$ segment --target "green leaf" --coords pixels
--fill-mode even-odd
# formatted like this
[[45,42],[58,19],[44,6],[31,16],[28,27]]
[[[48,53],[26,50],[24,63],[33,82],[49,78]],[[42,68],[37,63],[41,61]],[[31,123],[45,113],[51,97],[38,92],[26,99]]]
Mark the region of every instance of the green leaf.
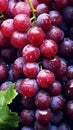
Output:
[[7,105],[11,103],[12,103],[13,99],[17,96],[17,93],[15,89],[14,88],[15,84],[12,84],[8,89],[4,91],[0,91],[0,130],[15,130],[16,126],[17,128],[19,123],[18,115],[16,112],[12,112],[11,109],[10,111]]

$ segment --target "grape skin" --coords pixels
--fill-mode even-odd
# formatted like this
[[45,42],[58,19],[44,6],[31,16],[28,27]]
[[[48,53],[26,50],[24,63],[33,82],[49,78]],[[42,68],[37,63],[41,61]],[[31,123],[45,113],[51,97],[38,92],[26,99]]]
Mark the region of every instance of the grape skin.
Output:
[[20,122],[18,130],[59,130],[63,129],[68,130],[73,129],[72,123],[73,117],[73,111],[72,107],[73,103],[73,60],[73,36],[72,32],[73,28],[73,0],[53,0],[55,1],[49,0],[11,0],[0,0],[0,90],[6,90],[11,84],[15,82],[15,88],[18,93],[18,95],[11,105],[11,109],[18,112],[19,116],[19,120]]

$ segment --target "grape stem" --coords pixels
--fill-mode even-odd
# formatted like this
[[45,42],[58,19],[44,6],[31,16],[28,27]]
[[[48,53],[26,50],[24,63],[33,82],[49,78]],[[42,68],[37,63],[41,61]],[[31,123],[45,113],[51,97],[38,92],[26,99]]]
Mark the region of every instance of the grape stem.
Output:
[[36,13],[35,15],[36,11],[37,10],[35,10],[31,1],[32,0],[28,0],[28,2],[31,8],[33,16],[31,19],[32,20],[33,18],[34,22],[36,22]]
[[4,18],[4,14],[2,13],[1,12],[0,19],[3,18]]
[[40,65],[40,72],[42,69],[42,65]]
[[42,62],[37,63],[39,64],[40,68],[41,71],[43,69],[42,64]]

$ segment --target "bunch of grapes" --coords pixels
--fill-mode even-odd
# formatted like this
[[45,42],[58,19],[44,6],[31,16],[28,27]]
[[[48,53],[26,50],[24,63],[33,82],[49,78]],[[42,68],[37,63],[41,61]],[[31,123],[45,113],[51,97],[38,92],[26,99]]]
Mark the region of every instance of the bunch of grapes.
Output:
[[10,106],[13,110],[18,112],[19,116],[19,120],[20,122],[18,130],[72,130],[73,128],[72,124],[73,120],[73,0],[0,0],[0,90],[6,90],[11,84],[15,82],[15,88],[18,93],[18,95],[11,106]]

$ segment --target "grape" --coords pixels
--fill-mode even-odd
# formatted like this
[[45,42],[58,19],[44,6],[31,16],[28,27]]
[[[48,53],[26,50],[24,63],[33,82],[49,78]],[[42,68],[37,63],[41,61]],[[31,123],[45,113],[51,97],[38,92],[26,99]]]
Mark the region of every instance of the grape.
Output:
[[14,82],[15,81],[21,78],[22,78],[22,74],[21,74],[18,72],[13,68],[11,73],[10,71],[10,77],[8,78],[13,77]]
[[23,72],[23,67],[25,63],[24,58],[22,57],[17,58],[14,62],[14,68],[17,72],[22,74]]
[[64,19],[68,22],[73,22],[73,16],[72,18],[73,12],[73,7],[71,6],[66,6],[63,11],[63,15]]
[[48,93],[45,92],[41,90],[41,91],[38,92],[35,98],[35,105],[41,110],[48,109],[49,105],[50,107],[51,100],[50,95],[49,97]]
[[44,0],[46,1],[42,0],[36,0],[40,3],[44,3],[49,4],[51,0]]
[[34,125],[34,129],[37,130],[49,130],[49,125],[45,126],[42,126],[37,120]]
[[70,130],[70,128],[66,123],[62,123],[59,127],[58,129],[61,130]]
[[2,64],[0,64],[0,83],[1,83],[7,79],[8,75],[8,70],[6,66]]
[[40,87],[44,88],[48,88],[53,84],[54,80],[54,74],[49,70],[44,69],[40,71],[37,76],[37,83],[38,83]]
[[2,84],[0,87],[0,90],[4,91],[5,90],[9,87],[11,87],[9,86],[13,83],[11,81],[8,81],[3,83]]
[[33,128],[26,126],[25,126],[20,130],[33,130]]
[[15,84],[15,88],[18,93],[20,90],[20,85],[23,80],[24,79],[18,79]]
[[37,61],[40,57],[40,52],[39,48],[33,46],[29,44],[28,44],[23,48],[22,53],[22,54],[24,58],[27,62],[33,62]]
[[42,43],[44,39],[45,35],[42,29],[38,27],[33,27],[30,29],[29,30],[27,34],[28,40],[33,46],[39,47]]
[[13,19],[8,19],[4,21],[1,25],[1,30],[4,36],[11,37],[13,32],[14,32]]
[[11,37],[11,43],[15,48],[19,48],[19,49],[24,47],[27,43],[27,34],[25,33],[19,33],[21,32],[14,31]]
[[0,45],[1,47],[5,47],[5,48],[10,46],[10,39],[9,38],[4,36],[1,31],[0,29]]
[[38,122],[42,125],[48,125],[52,117],[52,114],[50,109],[45,110],[41,110],[37,109],[35,115],[36,118]]
[[59,52],[62,56],[66,56],[66,57],[70,55],[72,55],[72,41],[70,39],[66,38],[65,38],[63,42],[63,43],[60,44],[59,48]]
[[69,31],[69,35],[72,40],[73,40],[73,27],[71,27]]
[[33,125],[34,119],[34,111],[32,110],[27,110],[25,109],[21,112],[20,117],[20,121],[23,123],[21,124],[30,125],[28,126]]
[[8,17],[9,18],[13,18],[13,10],[16,3],[16,1],[14,0],[9,0],[8,3],[8,7],[6,11],[6,13]]
[[73,119],[73,106],[72,108],[73,104],[73,100],[72,100],[68,101],[68,103],[66,104],[66,108],[65,108],[67,116],[72,119]]
[[68,66],[67,71],[67,76],[69,79],[73,79],[73,65],[69,65],[71,66]]
[[70,98],[73,98],[73,86],[72,88],[73,82],[73,78],[71,81],[70,79],[67,83],[66,81],[65,88],[64,87],[66,95]]
[[27,16],[29,15],[23,14],[19,14],[15,16],[13,21],[14,27],[16,31],[25,32],[30,26],[31,25],[31,21],[29,17]]
[[63,7],[67,5],[68,1],[69,0],[55,0],[56,5],[59,7]]
[[23,71],[24,75],[28,77],[29,78],[35,78],[39,72],[40,69],[38,64],[35,62],[33,63],[28,63],[24,64],[23,69]]
[[44,68],[47,69],[48,69],[55,73],[60,67],[61,63],[60,58],[57,56],[55,56],[55,57],[51,59],[45,58],[44,58],[42,63]]
[[43,56],[47,58],[52,58],[56,55],[58,51],[58,47],[55,41],[53,40],[45,39],[40,47],[40,50]]
[[16,90],[17,96],[9,106],[10,109],[18,113],[19,119],[19,125],[17,130],[73,130],[73,124],[72,126],[73,116],[73,0],[0,0],[0,90],[6,91],[7,87],[8,89],[14,82],[15,86],[14,89]]
[[7,8],[8,0],[3,0],[5,1],[1,0],[0,1],[0,12],[5,11]]
[[60,67],[56,73],[57,79],[62,80],[63,78],[66,74],[67,68],[67,64],[65,60],[61,58],[61,63]]
[[24,95],[24,96],[31,97],[35,96],[38,91],[38,85],[36,81],[36,80],[31,79],[27,78],[23,80],[20,85],[20,93]]
[[52,97],[51,106],[52,111],[56,113],[57,112],[61,110],[63,108],[64,104],[64,98],[60,95],[56,96],[54,96]]
[[58,130],[58,128],[56,126],[52,125],[51,124],[50,130]]
[[52,96],[56,96],[60,94],[61,94],[62,90],[62,86],[60,82],[55,80],[51,87],[50,86],[49,92],[50,90],[50,95]]
[[53,114],[52,120],[52,124],[57,125],[61,123],[63,119],[63,112],[61,111],[57,112],[59,113]]
[[55,42],[59,42],[62,36],[62,32],[58,27],[54,26],[52,26],[49,31],[47,35],[47,38],[50,39],[54,40]]
[[35,108],[34,99],[34,97],[30,97],[22,96],[21,102],[23,106],[27,109],[31,109]]
[[52,24],[51,18],[50,18],[49,14],[45,13],[40,14],[37,18],[37,22],[38,26],[39,26],[45,30],[51,29],[50,28]]
[[49,11],[48,6],[44,3],[42,3],[38,5],[36,9],[37,13],[37,15],[39,15],[43,13],[48,13]]
[[[33,5],[33,6],[35,10],[38,5],[39,4],[37,0],[31,0],[31,1]],[[28,0],[24,0],[24,2],[28,3]]]
[[16,49],[11,46],[12,47],[2,48],[1,51],[1,56],[4,60],[9,62],[10,61],[15,59],[16,57]]
[[52,23],[54,26],[58,26],[62,21],[62,17],[60,13],[58,12],[60,11],[53,10],[48,12],[50,13],[49,14],[51,18],[52,22]]
[[16,3],[13,9],[13,15],[16,16],[18,14],[25,14],[29,16],[30,16],[30,8],[29,4],[28,4],[24,2],[20,1]]

